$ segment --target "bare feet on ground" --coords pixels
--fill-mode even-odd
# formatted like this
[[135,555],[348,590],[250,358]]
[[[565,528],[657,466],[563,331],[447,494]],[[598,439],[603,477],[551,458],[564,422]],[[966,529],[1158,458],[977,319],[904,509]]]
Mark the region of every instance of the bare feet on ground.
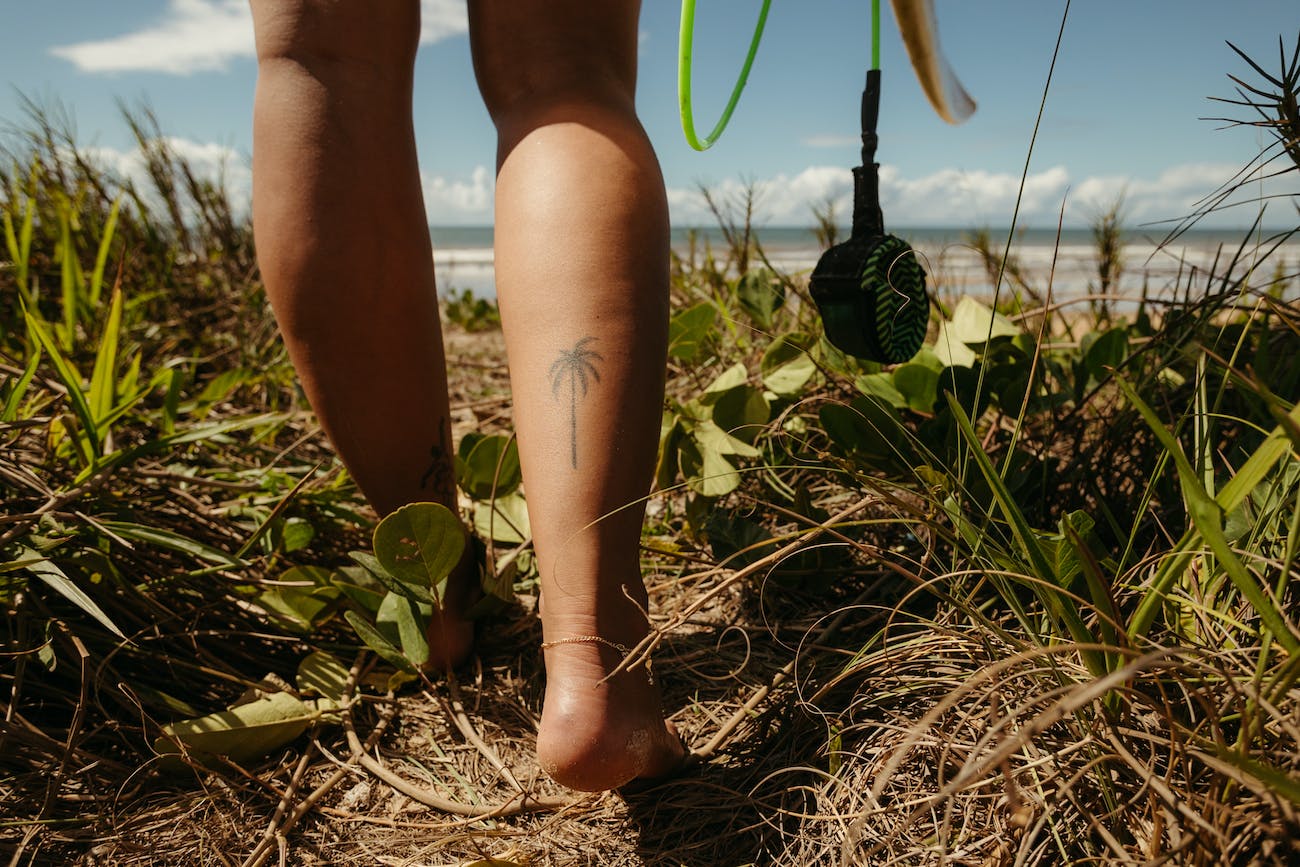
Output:
[[442,608],[435,607],[426,635],[429,646],[428,668],[435,671],[449,672],[467,660],[473,648],[475,633],[474,623],[466,615],[482,594],[473,541],[467,541],[461,560],[448,578]]
[[[590,612],[595,606],[581,596],[556,594],[556,601],[543,613],[547,683],[537,747],[539,765],[558,783],[584,792],[615,789],[637,778],[649,779],[668,775],[680,766],[687,756],[674,727],[663,718],[659,691],[644,667],[638,666],[608,677],[626,655],[618,647],[632,647],[647,633],[642,611],[623,597],[613,601],[614,616],[596,617]],[[479,597],[478,567],[470,544],[448,581],[443,608],[435,611],[427,633],[430,648],[429,669],[448,672],[468,659],[474,644],[474,623],[465,616]]]
[[[537,749],[539,765],[560,784],[583,791],[602,791],[617,788],[635,779],[666,776],[681,766],[686,754],[673,726],[663,718],[659,690],[640,665],[604,680],[622,661],[625,653],[613,645],[634,646],[647,632],[643,615],[625,600],[617,600],[633,617],[602,621],[580,610],[573,597],[547,602],[552,607],[543,613],[547,683]],[[589,639],[597,634],[611,645]],[[573,611],[552,610],[562,606],[578,609]]]

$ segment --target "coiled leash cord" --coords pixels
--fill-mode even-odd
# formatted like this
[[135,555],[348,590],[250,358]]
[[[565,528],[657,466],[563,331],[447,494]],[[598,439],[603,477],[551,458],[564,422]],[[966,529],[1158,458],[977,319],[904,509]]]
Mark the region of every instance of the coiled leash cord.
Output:
[[691,95],[692,62],[695,0],[683,0],[679,41],[679,105],[684,135],[689,145],[697,151],[707,150],[715,143],[725,129],[744,89],[764,32],[771,0],[764,0],[747,55],[728,102],[713,130],[702,140],[698,139],[694,122]]
[[[854,184],[853,224],[850,239],[825,251],[810,277],[810,291],[821,315],[827,339],[840,350],[863,360],[898,364],[914,356],[923,343],[928,325],[929,303],[923,271],[910,245],[885,231],[879,199],[878,165],[875,161],[880,90],[880,2],[872,0],[872,60],[861,102],[862,165],[853,168]],[[771,0],[764,0],[749,50],[727,105],[714,129],[701,141],[696,134],[691,101],[691,77],[695,0],[683,0],[679,60],[679,103],[684,134],[691,147],[701,151],[712,146],[725,129],[746,84],[766,23]]]

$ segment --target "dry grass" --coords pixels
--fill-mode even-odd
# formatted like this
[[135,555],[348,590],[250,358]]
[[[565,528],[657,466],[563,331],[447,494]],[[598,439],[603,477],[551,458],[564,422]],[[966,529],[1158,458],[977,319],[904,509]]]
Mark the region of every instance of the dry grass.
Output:
[[[583,795],[559,789],[538,771],[532,751],[543,686],[532,597],[484,628],[477,662],[454,683],[430,683],[388,701],[367,691],[352,712],[357,737],[374,743],[359,750],[338,727],[323,728],[259,768],[187,779],[156,776],[130,750],[102,751],[105,731],[70,731],[72,749],[45,734],[63,717],[25,719],[6,747],[57,773],[0,777],[0,798],[12,819],[49,816],[56,820],[0,828],[12,864],[169,865],[467,864],[488,856],[529,865],[964,864],[1154,863],[1217,865],[1296,863],[1294,807],[1270,785],[1215,758],[1213,745],[1232,743],[1234,708],[1253,692],[1252,647],[1218,653],[1157,647],[1130,652],[1128,666],[1102,682],[1090,682],[1072,646],[1035,647],[1008,623],[973,622],[967,607],[939,605],[915,588],[900,565],[942,558],[934,539],[879,538],[878,548],[856,540],[842,580],[824,594],[800,594],[768,578],[779,551],[739,571],[717,567],[706,551],[646,552],[653,619],[661,631],[653,660],[671,716],[699,758],[688,773],[644,792]],[[452,334],[454,416],[458,431],[510,428],[499,334]],[[288,666],[304,652],[298,643],[256,642],[257,620],[238,626],[222,611],[228,642],[193,644],[226,681]],[[154,495],[130,494],[172,520],[222,532],[220,489],[204,495],[163,476]],[[1272,766],[1300,775],[1300,708],[1293,689],[1269,706],[1262,740]],[[835,525],[847,518],[900,519],[917,504],[898,495],[857,498],[842,492],[825,504]],[[295,466],[326,458],[325,442],[304,415],[279,433]],[[122,725],[121,701],[92,716],[97,726]],[[82,672],[91,703],[109,686]],[[337,551],[359,546],[359,537],[334,541]],[[791,543],[803,547],[817,538],[811,529]],[[140,710],[140,732],[157,724]],[[821,542],[851,544],[831,531]],[[396,788],[374,769],[399,777]]]
[[[145,351],[144,370],[172,364],[184,372],[186,401],[236,372],[245,377],[206,406],[172,415],[199,431],[208,421],[261,422],[144,451],[130,462],[90,464],[84,480],[68,455],[67,386],[41,368],[17,418],[0,426],[0,544],[47,545],[135,640],[127,647],[53,592],[5,584],[0,684],[0,865],[465,865],[490,856],[516,865],[1014,865],[1097,864],[1259,865],[1300,863],[1300,715],[1294,662],[1232,593],[1206,553],[1192,551],[1184,582],[1159,591],[1170,616],[1107,647],[1119,667],[1085,669],[1085,650],[1044,626],[1042,607],[1015,621],[1009,612],[1032,600],[1031,577],[1010,575],[1006,526],[985,519],[972,541],[959,538],[946,497],[975,497],[937,469],[906,483],[848,457],[816,423],[817,405],[853,396],[849,382],[828,377],[765,430],[768,466],[746,466],[745,485],[703,509],[757,518],[778,541],[740,568],[721,562],[679,491],[654,500],[644,561],[655,631],[632,656],[652,655],[667,707],[695,757],[682,775],[642,791],[583,795],[562,790],[539,772],[532,750],[543,690],[535,591],[524,581],[517,605],[483,627],[477,660],[455,680],[415,684],[394,697],[375,685],[372,657],[356,656],[341,724],[320,727],[256,766],[178,777],[157,772],[150,747],[162,724],[225,706],[262,676],[283,682],[313,647],[352,657],[358,641],[336,623],[297,637],[257,606],[258,593],[294,565],[336,566],[365,543],[373,519],[305,410],[255,283],[246,233],[216,212],[203,238],[165,231],[124,282],[155,306],[123,333]],[[1121,406],[1108,374],[1026,428],[1001,412],[971,446],[1000,456],[1013,434],[1043,457],[1041,485],[1023,508],[1040,528],[1081,504],[1118,517],[1110,548],[1131,547],[1099,596],[1127,615],[1188,521],[1181,494],[1147,426]],[[454,435],[512,429],[499,333],[449,334]],[[1249,289],[1233,263],[1217,286],[1186,283],[1185,299],[1127,361],[1126,374],[1178,366],[1184,354],[1219,365],[1214,304],[1201,317],[1192,289],[1225,295]],[[1296,481],[1286,465],[1241,554],[1283,611],[1294,598],[1300,517],[1286,537],[1273,526],[1293,512]],[[1253,428],[1273,423],[1255,394],[1226,390],[1212,401],[1219,421],[1204,450],[1207,467],[1239,468]],[[1252,362],[1290,392],[1296,380],[1268,357],[1292,357],[1300,315],[1283,273],[1259,304],[1274,316]],[[759,370],[763,344],[743,321],[714,359],[671,369],[679,404],[694,398],[728,364]],[[751,250],[747,220],[732,263],[678,266],[676,290],[688,304],[722,290]],[[110,431],[116,450],[158,442],[169,387],[162,380],[142,399],[149,412],[124,417]],[[85,370],[94,362],[98,311],[66,321],[68,354]],[[305,549],[269,543],[273,517],[311,518],[324,531]],[[176,533],[191,549],[126,539],[105,524],[115,519]],[[1153,392],[1174,419],[1205,394],[1155,378]],[[54,286],[60,267],[49,242],[31,256],[32,271]],[[147,220],[119,229],[126,251],[142,246]],[[22,352],[0,357],[6,384],[23,374]],[[1089,625],[1110,609],[1073,595]],[[41,225],[67,203],[51,188]],[[3,321],[17,321],[16,302],[0,294]],[[85,166],[69,190],[99,181]],[[182,171],[200,207],[209,194]],[[224,269],[210,275],[199,250]],[[151,291],[164,278],[182,292]]]
[[[473,808],[513,803],[519,791],[558,802],[553,809],[501,818],[471,819],[427,807],[357,767],[337,730],[326,730],[246,779],[212,777],[179,787],[157,780],[120,798],[104,797],[85,827],[69,835],[53,829],[41,836],[46,853],[83,865],[244,864],[291,788],[300,799],[344,768],[346,772],[287,836],[266,849],[271,864],[460,864],[491,856],[531,865],[945,864],[1162,863],[1195,865],[1295,863],[1296,818],[1292,806],[1259,782],[1213,759],[1206,745],[1231,733],[1188,728],[1192,707],[1222,708],[1242,700],[1252,679],[1247,653],[1213,655],[1164,648],[1134,655],[1121,673],[1081,689],[1073,647],[1027,650],[968,624],[931,622],[902,613],[885,599],[864,600],[842,610],[837,638],[864,640],[891,618],[889,641],[856,660],[806,637],[822,633],[829,621],[810,608],[778,628],[753,622],[752,590],[737,589],[714,614],[665,642],[655,660],[674,719],[696,749],[738,721],[711,755],[688,773],[644,793],[583,795],[562,791],[539,773],[531,751],[542,685],[535,620],[522,610],[486,634],[478,663],[454,689],[445,683],[400,697],[398,714],[372,755],[408,782]],[[1300,707],[1292,694],[1269,714],[1268,736],[1275,765],[1300,772]],[[356,713],[362,736],[376,724],[382,703],[369,701]],[[481,744],[473,745],[454,723],[456,698]],[[1111,687],[1124,694],[1124,712],[1108,713],[1101,699]],[[656,608],[673,601],[660,581]],[[74,862],[64,840],[87,852]],[[1054,668],[1068,685],[1048,688]]]

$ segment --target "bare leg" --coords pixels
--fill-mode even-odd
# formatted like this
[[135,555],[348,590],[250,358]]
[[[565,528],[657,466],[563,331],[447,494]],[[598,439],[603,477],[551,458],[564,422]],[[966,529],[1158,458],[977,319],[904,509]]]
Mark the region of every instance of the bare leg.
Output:
[[499,133],[496,215],[496,279],[510,364],[515,416],[532,527],[541,572],[548,680],[538,746],[539,763],[558,781],[578,789],[601,790],[671,770],[682,758],[681,746],[664,722],[657,689],[638,668],[601,682],[621,660],[620,651],[591,637],[631,647],[648,632],[638,546],[662,411],[667,323],[668,225],[663,183],[653,151],[634,113],[638,2],[576,0],[478,0],[470,5],[472,42],[478,81]]
[[[369,501],[381,515],[414,501],[436,501],[456,509],[446,378],[431,254],[411,121],[412,71],[419,29],[417,0],[342,3],[319,0],[252,0],[259,64],[254,121],[254,193],[255,235],[262,274],[287,346],[308,397],[330,439]],[[446,667],[469,653],[473,629],[462,616],[474,571],[468,562],[449,593],[447,610],[431,631],[433,663]]]

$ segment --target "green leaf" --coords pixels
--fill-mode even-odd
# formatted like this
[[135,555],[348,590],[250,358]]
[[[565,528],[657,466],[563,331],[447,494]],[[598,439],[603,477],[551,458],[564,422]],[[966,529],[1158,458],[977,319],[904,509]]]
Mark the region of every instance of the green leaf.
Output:
[[508,544],[521,544],[532,535],[526,503],[521,493],[517,491],[509,496],[497,498],[489,502],[480,502],[475,504],[474,515],[474,525],[476,533],[481,537]]
[[16,420],[19,406],[38,368],[42,355],[40,347],[34,347],[23,373],[13,384],[0,411],[0,422],[11,422]]
[[954,335],[951,324],[942,320],[939,324],[933,349],[934,356],[946,367],[972,368],[978,360],[976,353]]
[[61,283],[63,322],[59,334],[62,338],[64,348],[70,352],[73,346],[78,318],[82,308],[82,290],[84,286],[84,275],[77,253],[73,235],[71,206],[65,195],[58,198],[60,229],[59,241],[56,247],[56,256],[61,265]]
[[779,395],[796,395],[810,381],[817,371],[816,363],[806,347],[808,341],[805,335],[788,334],[779,336],[769,345],[762,358],[760,365],[764,387]]
[[29,311],[25,311],[25,317],[28,328],[48,354],[61,382],[65,388],[69,402],[83,429],[83,439],[87,443],[94,458],[100,457],[100,443],[102,439],[98,430],[95,416],[85,394],[82,378],[61,351],[42,321]]
[[823,427],[834,443],[846,454],[851,454],[868,462],[876,464],[911,466],[914,462],[911,443],[896,411],[885,402],[870,396],[856,398],[850,405],[831,403],[822,407],[819,414]]
[[[11,213],[7,208],[4,212],[4,232],[9,256],[15,267],[16,284],[21,293],[28,292],[28,272],[33,223],[34,201],[31,197],[25,197],[22,226],[19,232],[15,232]],[[14,203],[15,199],[10,199],[10,204]]]
[[774,550],[771,533],[758,523],[730,515],[723,511],[713,511],[705,522],[704,531],[715,561],[732,569],[739,569],[754,563]]
[[472,499],[487,500],[495,496],[505,496],[517,489],[522,481],[518,449],[513,438],[502,435],[487,436],[476,433],[468,433],[462,440],[458,449],[457,462],[458,484]]
[[738,362],[719,375],[705,390],[702,399],[706,402],[711,402],[719,395],[732,389],[746,384],[748,379],[748,373],[744,364]]
[[343,614],[345,618],[368,648],[397,669],[412,674],[416,674],[416,669],[400,650],[388,641],[365,617],[354,611],[347,611]]
[[278,624],[299,634],[308,635],[327,620],[334,609],[334,605],[341,591],[329,584],[330,571],[322,567],[298,566],[290,569],[280,576],[280,581],[301,583],[305,586],[279,586],[266,589],[257,598],[258,602]]
[[388,573],[402,582],[430,589],[437,604],[441,604],[447,578],[460,560],[466,544],[465,531],[457,517],[443,505],[435,503],[413,503],[403,507],[385,517],[375,529],[373,541],[376,557]]
[[1113,328],[1090,342],[1085,336],[1084,345],[1084,364],[1093,380],[1099,381],[1104,380],[1127,359],[1129,342],[1127,328]]
[[[1245,773],[1262,783],[1270,798],[1280,794],[1295,805],[1300,805],[1300,783],[1292,771],[1284,771],[1258,761],[1243,753],[1219,744],[1207,743],[1208,747],[1213,750],[1214,757],[1233,768]],[[1203,760],[1210,757],[1202,754]]]
[[749,270],[737,283],[737,297],[743,310],[751,317],[760,329],[767,330],[772,327],[774,313],[785,303],[785,286],[771,270],[764,269]]
[[179,406],[186,378],[182,371],[174,367],[170,367],[161,372],[155,374],[155,381],[166,386],[161,418],[164,435],[174,434],[176,421],[179,415]]
[[765,427],[770,417],[770,405],[760,389],[745,385],[730,389],[720,394],[713,403],[711,415],[712,421],[732,439],[751,445]]
[[703,447],[694,439],[689,439],[683,442],[680,452],[681,468],[689,488],[709,498],[721,497],[735,490],[740,485],[740,475],[736,468],[716,449]]
[[917,412],[929,414],[933,412],[938,393],[939,373],[924,364],[906,363],[895,369],[892,375],[892,384],[905,399],[908,407]]
[[1015,337],[1021,333],[1021,329],[1004,316],[969,296],[963,296],[956,305],[949,326],[949,334],[955,340],[968,345],[977,347],[1000,337]]
[[705,419],[693,425],[692,435],[702,453],[711,451],[720,455],[735,455],[752,458],[761,455],[760,451],[747,443],[729,434],[711,420]]
[[665,413],[661,425],[658,456],[655,472],[655,487],[659,490],[668,490],[676,481],[678,470],[678,450],[681,439],[686,433],[680,416],[674,413]]
[[109,313],[97,352],[89,387],[89,404],[97,424],[103,427],[101,436],[107,434],[106,418],[112,411],[115,403],[117,383],[115,379],[123,302],[121,289],[116,289],[112,296]]
[[307,547],[315,537],[315,528],[308,520],[297,517],[293,517],[286,520],[280,534],[280,539],[282,547],[285,552],[293,552]]
[[712,334],[716,315],[715,307],[706,301],[677,312],[669,321],[669,356],[680,361],[694,361],[698,356],[702,347]]
[[[1129,625],[1129,635],[1134,638],[1145,636],[1153,624],[1171,586],[1183,574],[1201,546],[1201,533],[1194,523],[1162,562],[1134,613]],[[1215,499],[1225,513],[1232,513],[1261,484],[1281,458],[1290,454],[1291,445],[1284,426],[1280,425],[1273,430],[1227,483],[1220,488]],[[1292,425],[1300,423],[1300,404],[1296,404],[1284,418]]]
[[[1075,564],[1084,577],[1089,592],[1088,596],[1100,616],[1097,623],[1103,642],[1110,647],[1119,647],[1123,636],[1121,615],[1115,603],[1112,585],[1093,552],[1090,542],[1095,523],[1091,517],[1082,511],[1074,511],[1062,518],[1059,524],[1061,535],[1071,548]],[[1125,662],[1117,655],[1111,655],[1108,664],[1109,670],[1118,670]]]
[[202,715],[200,710],[187,702],[177,697],[160,690],[155,689],[136,679],[130,686],[132,693],[144,703],[164,711],[170,716],[196,717]]
[[187,408],[200,417],[206,414],[212,406],[227,399],[236,389],[254,377],[253,372],[242,368],[236,368],[223,371],[208,382],[197,399],[189,404]]
[[[340,568],[331,576],[330,583],[367,611],[376,612],[388,589],[367,569],[361,566],[349,566]],[[381,568],[375,560],[376,567]]]
[[878,372],[857,377],[855,381],[855,387],[864,394],[876,397],[896,408],[905,408],[909,405],[907,398],[895,387],[892,374],[884,372]]
[[515,600],[514,581],[518,573],[518,557],[512,557],[504,568],[499,568],[491,571],[484,569],[480,575],[480,585],[485,594],[467,611],[467,617],[472,620],[489,617],[504,609]]
[[737,489],[740,483],[740,474],[733,464],[719,453],[708,448],[701,452],[703,461],[696,490],[705,496],[715,498],[723,496]]
[[376,628],[390,643],[400,648],[404,656],[417,668],[421,667],[428,661],[429,651],[426,635],[427,622],[418,616],[415,605],[412,601],[402,596],[390,592],[385,598],[376,615]]
[[[393,592],[419,602],[433,604],[436,600],[431,589],[423,585],[404,582],[391,575],[376,557],[366,552],[354,551],[347,555],[357,563],[385,589],[379,594],[381,602],[384,593]],[[377,610],[378,600],[374,607],[367,610]]]
[[294,740],[306,731],[311,724],[321,718],[321,712],[314,706],[286,693],[274,693],[248,703],[206,716],[174,723],[163,728],[163,735],[154,741],[155,751],[162,755],[193,752],[201,759],[212,756],[221,756],[241,765],[265,756]]
[[52,589],[63,596],[110,631],[125,641],[129,640],[102,609],[91,599],[53,562],[40,556],[36,551],[28,548],[19,548],[19,558],[25,562],[25,570],[38,578]]
[[302,660],[299,666],[296,677],[296,684],[300,692],[317,694],[336,702],[343,700],[349,673],[349,668],[331,654],[323,651],[315,651]]

